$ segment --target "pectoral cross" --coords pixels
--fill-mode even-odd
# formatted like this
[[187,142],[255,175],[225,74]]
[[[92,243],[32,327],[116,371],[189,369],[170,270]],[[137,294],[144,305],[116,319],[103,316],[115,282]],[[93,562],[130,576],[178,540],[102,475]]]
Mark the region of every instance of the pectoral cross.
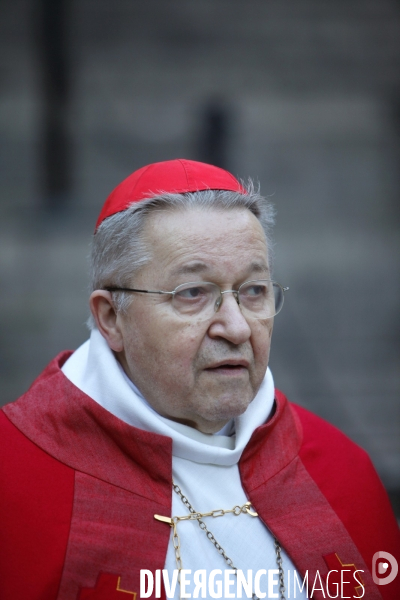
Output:
[[113,574],[105,573],[100,573],[95,588],[82,588],[78,597],[78,600],[136,600],[136,592],[125,590],[121,588],[120,583],[121,577]]

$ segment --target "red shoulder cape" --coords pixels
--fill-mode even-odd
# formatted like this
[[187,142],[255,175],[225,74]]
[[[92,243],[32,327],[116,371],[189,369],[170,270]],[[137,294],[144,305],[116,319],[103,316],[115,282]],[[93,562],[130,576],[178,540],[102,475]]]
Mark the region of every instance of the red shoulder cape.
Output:
[[[1,447],[0,476],[0,599],[5,600],[83,600],[87,598],[106,600],[139,596],[139,569],[163,570],[170,532],[169,527],[154,520],[153,514],[171,514],[172,440],[131,427],[109,413],[75,387],[59,369],[69,355],[64,353],[54,360],[25,395],[0,411]],[[400,578],[385,586],[375,586],[371,577],[372,556],[378,551],[388,551],[399,560],[399,532],[385,492],[366,454],[336,429],[305,410],[289,404],[281,392],[276,392],[277,410],[272,420],[256,430],[244,452],[239,465],[244,489],[260,516],[288,553],[301,574],[308,570],[312,579],[317,570],[324,577],[336,554],[343,563],[364,570],[365,598],[400,599]],[[316,592],[314,598],[323,598],[322,592]]]

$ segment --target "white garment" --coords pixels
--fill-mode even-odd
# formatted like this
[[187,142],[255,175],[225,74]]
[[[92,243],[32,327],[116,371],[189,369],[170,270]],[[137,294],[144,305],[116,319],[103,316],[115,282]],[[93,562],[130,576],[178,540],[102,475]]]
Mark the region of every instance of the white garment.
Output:
[[[173,441],[173,478],[197,512],[206,512],[216,509],[227,509],[244,504],[247,500],[241,484],[238,463],[242,453],[256,427],[267,421],[274,404],[274,385],[272,375],[269,369],[257,395],[245,412],[222,430],[219,435],[205,434],[185,425],[177,423],[159,415],[146,401],[134,384],[130,381],[99,331],[94,329],[90,339],[74,352],[61,369],[67,378],[81,390],[115,416],[133,426],[170,437]],[[272,536],[260,519],[244,514],[237,516],[229,514],[219,518],[204,518],[207,527],[214,535],[236,567],[247,575],[247,569],[253,569],[253,577],[259,569],[276,569],[276,556]],[[193,574],[195,570],[206,569],[208,575],[214,568],[223,570],[228,567],[196,521],[183,521],[177,526],[180,538],[183,569],[191,569],[191,584],[185,589],[192,594],[194,589]],[[177,494],[172,492],[172,514],[178,516],[187,515],[188,511]],[[171,541],[168,550],[165,567],[171,575],[176,568],[174,549]],[[283,550],[282,554],[285,574],[290,570],[292,581],[294,566]],[[267,576],[261,576],[260,589],[267,593]],[[233,435],[224,435],[226,429],[234,431]],[[297,598],[306,598],[304,594],[297,592]],[[173,598],[179,598],[178,587]],[[236,582],[229,591],[235,592]],[[274,586],[274,593],[278,593],[278,586]]]

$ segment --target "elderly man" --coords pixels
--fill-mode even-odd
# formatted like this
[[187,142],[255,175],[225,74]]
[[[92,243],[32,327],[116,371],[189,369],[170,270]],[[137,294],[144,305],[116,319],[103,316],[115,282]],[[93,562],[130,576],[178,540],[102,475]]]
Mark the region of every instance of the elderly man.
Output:
[[[91,339],[73,353],[63,352],[52,362],[21,399],[4,407],[0,419],[2,441],[1,498],[0,599],[5,600],[113,600],[144,597],[240,597],[240,585],[245,597],[298,598],[313,597],[354,597],[399,599],[400,590],[393,576],[399,536],[385,493],[365,453],[327,423],[288,402],[274,386],[268,363],[274,316],[281,310],[286,289],[272,280],[270,234],[274,215],[269,202],[222,169],[188,160],[173,160],[146,166],[123,181],[107,199],[96,225],[92,252]],[[381,551],[392,559],[382,568]]]

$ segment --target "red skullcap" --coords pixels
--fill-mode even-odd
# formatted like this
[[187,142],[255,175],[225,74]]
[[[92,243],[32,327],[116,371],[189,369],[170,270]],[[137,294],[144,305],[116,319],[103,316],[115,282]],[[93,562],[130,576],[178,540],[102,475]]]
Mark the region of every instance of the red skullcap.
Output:
[[110,216],[125,210],[133,203],[159,195],[163,192],[172,193],[182,193],[213,189],[234,191],[242,193],[246,193],[244,189],[233,175],[218,167],[196,161],[181,159],[177,159],[151,164],[143,167],[133,173],[120,183],[111,193],[107,199],[101,211],[96,224],[96,231],[102,221]]

